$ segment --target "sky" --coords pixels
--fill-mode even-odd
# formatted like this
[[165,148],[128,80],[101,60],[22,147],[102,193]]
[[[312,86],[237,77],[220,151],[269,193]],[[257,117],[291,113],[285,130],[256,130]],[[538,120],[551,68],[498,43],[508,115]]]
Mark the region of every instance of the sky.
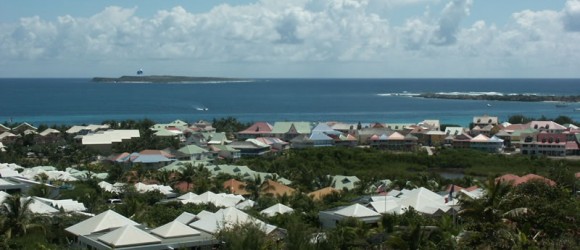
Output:
[[580,0],[284,0],[102,0],[98,1],[78,0],[0,0],[0,77],[81,77],[134,75],[141,68],[146,75],[173,75],[263,78],[580,78]]

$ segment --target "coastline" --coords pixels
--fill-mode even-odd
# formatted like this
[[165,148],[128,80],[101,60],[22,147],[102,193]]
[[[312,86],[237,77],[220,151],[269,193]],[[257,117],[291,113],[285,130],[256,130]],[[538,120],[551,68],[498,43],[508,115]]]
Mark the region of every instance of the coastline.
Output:
[[413,95],[413,97],[418,97],[430,99],[442,99],[465,100],[476,100],[499,101],[526,102],[537,102],[560,103],[580,103],[580,95],[559,96],[553,95],[539,95],[517,94],[510,95],[496,94],[491,95],[489,94],[483,94],[477,95],[473,94],[437,93],[422,93],[417,95]]
[[183,84],[190,83],[220,83],[243,82],[251,82],[251,79],[232,78],[214,77],[198,77],[182,76],[160,75],[151,75],[149,76],[122,76],[117,78],[107,77],[93,77],[91,81],[95,82],[106,83],[127,83],[136,84],[159,83],[179,83]]

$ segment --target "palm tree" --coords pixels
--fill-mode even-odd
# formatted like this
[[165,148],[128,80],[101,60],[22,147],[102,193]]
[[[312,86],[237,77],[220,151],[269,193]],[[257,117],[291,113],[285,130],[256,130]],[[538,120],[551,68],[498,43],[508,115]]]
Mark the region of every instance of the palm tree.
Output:
[[2,225],[2,229],[3,233],[7,239],[11,239],[13,235],[17,237],[26,234],[29,229],[36,228],[42,228],[41,224],[32,224],[33,216],[29,209],[29,205],[34,201],[32,198],[23,198],[19,195],[13,195],[7,197],[1,205],[0,210],[1,214],[5,215]]
[[508,225],[504,222],[506,217],[517,216],[523,214],[524,210],[511,208],[508,196],[513,187],[506,182],[496,181],[491,177],[484,186],[484,196],[479,199],[460,199],[461,209],[458,214],[466,223],[466,228],[468,231],[468,236],[461,240],[465,241],[466,247],[504,249],[510,248],[517,236],[513,231],[509,230]]

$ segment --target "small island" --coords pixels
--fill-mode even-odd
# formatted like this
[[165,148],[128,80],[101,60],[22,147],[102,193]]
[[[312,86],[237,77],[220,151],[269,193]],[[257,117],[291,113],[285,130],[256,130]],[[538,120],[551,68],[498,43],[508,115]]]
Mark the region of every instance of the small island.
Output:
[[181,76],[159,75],[154,75],[144,76],[138,75],[140,76],[122,76],[117,78],[105,77],[95,77],[91,80],[94,82],[111,83],[197,83],[220,82],[233,82],[252,81],[249,79],[234,78],[212,77],[197,77]]
[[506,101],[529,102],[554,102],[569,103],[580,102],[580,95],[563,96],[551,95],[538,95],[522,94],[500,95],[489,95],[483,94],[479,95],[463,94],[456,94],[434,93],[422,93],[414,96],[416,97],[442,99],[467,100],[478,100],[501,101]]

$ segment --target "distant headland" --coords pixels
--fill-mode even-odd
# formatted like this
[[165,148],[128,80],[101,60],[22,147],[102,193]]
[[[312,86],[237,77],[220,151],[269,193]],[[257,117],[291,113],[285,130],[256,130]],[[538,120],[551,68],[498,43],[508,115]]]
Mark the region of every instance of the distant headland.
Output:
[[233,78],[213,77],[197,77],[181,76],[159,75],[140,76],[122,76],[117,78],[105,77],[95,77],[91,80],[94,82],[111,83],[199,83],[222,82],[242,82],[253,81],[250,79]]
[[469,100],[479,100],[502,101],[507,101],[530,102],[560,102],[571,103],[580,102],[580,95],[563,96],[549,95],[522,94],[512,94],[508,95],[494,94],[461,94],[453,93],[455,94],[439,93],[423,93],[414,96],[419,97],[425,98],[446,99]]

